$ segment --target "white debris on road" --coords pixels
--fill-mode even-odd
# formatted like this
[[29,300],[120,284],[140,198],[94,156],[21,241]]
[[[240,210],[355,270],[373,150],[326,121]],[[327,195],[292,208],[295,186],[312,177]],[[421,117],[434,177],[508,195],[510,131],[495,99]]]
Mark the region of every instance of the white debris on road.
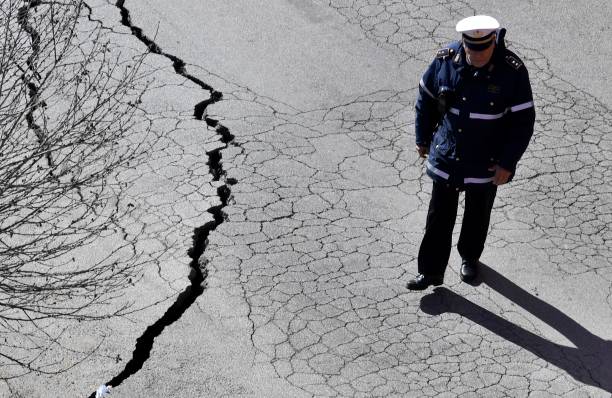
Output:
[[102,385],[97,389],[96,394],[96,398],[102,398],[109,397],[111,392],[112,386]]

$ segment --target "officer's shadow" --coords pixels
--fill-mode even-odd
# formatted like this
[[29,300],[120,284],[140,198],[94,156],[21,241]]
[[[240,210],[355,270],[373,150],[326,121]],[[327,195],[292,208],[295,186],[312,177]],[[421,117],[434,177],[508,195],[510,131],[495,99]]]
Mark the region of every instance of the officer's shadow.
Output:
[[612,394],[612,341],[605,340],[593,334],[556,308],[532,295],[486,265],[482,264],[479,280],[554,328],[572,342],[577,348],[556,344],[505,319],[491,312],[444,287],[437,288],[432,293],[421,298],[420,309],[426,313],[436,315],[446,312],[455,313],[464,317],[509,341],[531,352],[546,361],[564,370],[579,382],[598,387]]

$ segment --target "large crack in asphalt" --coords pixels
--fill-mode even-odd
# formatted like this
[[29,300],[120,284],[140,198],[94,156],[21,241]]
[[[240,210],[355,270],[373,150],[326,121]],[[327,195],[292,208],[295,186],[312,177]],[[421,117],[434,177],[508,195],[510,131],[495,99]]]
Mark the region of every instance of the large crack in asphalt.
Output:
[[[46,107],[45,101],[40,98],[39,87],[36,83],[41,79],[36,67],[36,61],[40,54],[40,35],[34,26],[29,23],[30,10],[42,4],[40,0],[28,0],[18,9],[17,18],[18,23],[23,30],[30,36],[32,52],[26,62],[29,71],[31,71],[31,75],[27,76],[27,71],[24,72],[21,78],[27,88],[27,92],[30,99],[26,109],[25,118],[29,129],[34,132],[41,147],[45,146],[46,137],[41,126],[35,122],[35,112],[41,107]],[[49,151],[44,155],[50,168],[54,169],[54,162]],[[49,174],[53,175],[52,170]]]
[[[238,182],[232,178],[225,178],[226,173],[222,164],[222,151],[231,145],[235,146],[234,139],[228,128],[222,125],[219,121],[206,116],[206,110],[208,106],[222,100],[223,94],[196,77],[187,72],[184,61],[177,56],[164,52],[161,47],[143,33],[142,29],[132,24],[129,10],[125,6],[125,0],[117,0],[115,6],[120,10],[121,22],[124,26],[128,27],[136,38],[146,45],[151,52],[162,56],[170,60],[176,73],[194,83],[204,90],[209,91],[211,97],[198,103],[194,107],[194,118],[198,120],[204,120],[209,128],[214,130],[224,145],[211,151],[206,152],[208,159],[206,163],[214,181],[223,180],[224,184],[218,187],[216,192],[221,204],[209,208],[207,212],[213,216],[213,221],[208,222],[200,227],[194,229],[193,246],[188,250],[188,254],[191,259],[189,277],[190,285],[186,287],[184,291],[178,295],[174,303],[169,307],[161,318],[147,328],[137,340],[132,356],[122,371],[105,384],[115,388],[140,370],[149,358],[156,338],[163,332],[166,327],[176,322],[204,291],[208,274],[206,263],[199,260],[207,248],[209,234],[226,220],[227,216],[223,210],[227,205],[231,197],[231,186]],[[89,397],[95,398],[97,392],[93,392]]]

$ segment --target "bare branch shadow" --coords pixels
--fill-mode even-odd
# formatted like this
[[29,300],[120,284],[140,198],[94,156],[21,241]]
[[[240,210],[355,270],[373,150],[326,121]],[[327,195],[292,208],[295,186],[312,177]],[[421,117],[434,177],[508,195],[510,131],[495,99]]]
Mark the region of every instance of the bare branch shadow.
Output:
[[424,296],[421,300],[420,307],[423,312],[433,315],[438,315],[446,312],[459,314],[505,339],[531,352],[546,361],[562,369],[579,382],[600,388],[612,394],[612,341],[605,340],[593,334],[565,314],[554,307],[529,293],[486,265],[481,264],[481,272],[480,281],[518,305],[555,329],[573,343],[577,348],[556,344],[499,316],[444,287],[434,289],[434,293]]

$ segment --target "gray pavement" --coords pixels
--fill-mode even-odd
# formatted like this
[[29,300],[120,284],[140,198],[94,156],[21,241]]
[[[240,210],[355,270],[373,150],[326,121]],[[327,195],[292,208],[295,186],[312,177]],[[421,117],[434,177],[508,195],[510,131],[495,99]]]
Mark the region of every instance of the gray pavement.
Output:
[[[568,1],[371,1],[361,0],[188,1],[127,0],[132,22],[161,47],[166,56],[152,54],[149,63],[157,84],[144,101],[160,138],[148,162],[136,169],[126,197],[136,208],[125,225],[132,228],[151,266],[130,294],[147,302],[163,301],[132,317],[94,326],[108,331],[99,352],[66,373],[56,376],[29,376],[10,384],[15,396],[63,395],[84,397],[128,368],[136,339],[161,317],[187,287],[193,230],[213,220],[212,206],[221,206],[224,217],[211,230],[199,263],[206,277],[204,292],[182,314],[155,336],[148,359],[113,390],[112,397],[322,397],[455,396],[572,397],[609,396],[612,392],[612,191],[609,184],[612,176],[612,96],[604,83],[612,47],[604,38],[612,8],[606,1],[591,1],[585,6]],[[443,288],[417,293],[407,291],[404,283],[416,273],[416,254],[422,233],[431,184],[413,150],[413,108],[420,76],[438,48],[454,38],[455,20],[476,13],[493,13],[509,30],[506,38],[530,70],[538,118],[534,137],[514,182],[499,189],[481,277],[475,287],[461,283],[457,275],[459,258],[453,253]],[[206,121],[193,120],[192,108],[211,94],[192,81],[174,73],[168,54],[186,61],[185,71],[223,94],[223,99],[206,107]],[[95,12],[117,31],[123,46],[143,46],[119,20],[119,10],[102,2]],[[221,155],[216,176],[207,164],[216,148]],[[79,328],[70,336],[78,342],[88,339],[88,328]],[[220,186],[232,192],[228,199],[219,196]],[[234,137],[223,140],[226,129]]]

